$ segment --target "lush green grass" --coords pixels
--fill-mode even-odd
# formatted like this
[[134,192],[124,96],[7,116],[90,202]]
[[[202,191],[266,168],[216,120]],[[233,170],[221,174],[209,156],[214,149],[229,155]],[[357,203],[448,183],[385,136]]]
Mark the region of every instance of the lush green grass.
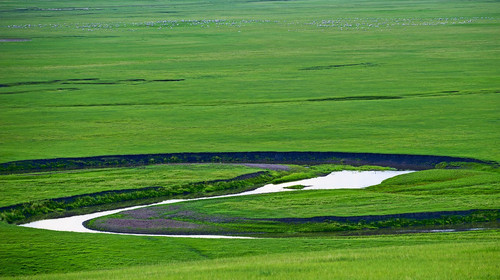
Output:
[[99,192],[102,191],[141,188],[152,186],[174,186],[188,183],[232,178],[244,174],[261,171],[263,169],[251,168],[239,165],[207,164],[193,165],[157,165],[138,168],[125,168],[82,170],[59,172],[51,172],[5,175],[0,176],[0,206],[5,206],[32,201]]
[[[0,38],[32,38],[25,42],[0,42],[0,84],[11,86],[0,88],[0,161],[75,156],[196,151],[303,150],[434,154],[463,156],[497,160],[499,85],[499,3],[492,1],[356,1],[338,0],[286,1],[162,1],[122,1],[115,3],[96,1],[19,2],[6,0],[1,3]],[[48,10],[46,9],[87,7],[91,10]],[[178,82],[154,82],[163,79],[186,79]],[[58,80],[52,83],[30,84],[25,82],[44,82]],[[78,82],[68,79],[99,79]],[[124,81],[141,78],[146,81]]]
[[[288,254],[290,260],[295,259],[294,255],[304,258],[304,265],[309,266],[315,263],[310,254],[298,254],[302,252],[322,252],[317,256],[323,256],[327,250],[333,255],[368,254],[376,254],[378,247],[384,253],[409,249],[413,253],[407,255],[408,267],[415,263],[410,259],[428,256],[427,249],[436,248],[446,248],[456,253],[455,257],[445,258],[439,260],[451,267],[459,259],[467,260],[477,258],[482,261],[485,255],[490,256],[490,261],[485,260],[483,272],[466,265],[461,268],[471,273],[490,273],[498,268],[490,263],[498,252],[498,231],[470,232],[460,233],[354,237],[277,239],[231,240],[215,240],[180,238],[122,236],[103,234],[87,234],[49,231],[18,227],[12,225],[0,224],[0,275],[27,275],[48,273],[81,271],[75,278],[94,277],[96,273],[85,274],[93,270],[101,270],[97,273],[105,273],[104,269],[121,269],[126,274],[126,267],[141,265],[162,265],[169,271],[174,272],[176,267],[190,268],[194,272],[196,267],[215,265],[220,261],[197,263],[192,261],[208,260],[246,256],[257,256],[247,264],[264,265],[256,259],[268,260],[277,254]],[[369,264],[376,260],[368,258],[360,270],[363,275],[370,275]],[[387,272],[398,271],[399,264],[392,265],[387,261],[383,267]],[[279,262],[267,267],[269,272],[281,270]],[[221,260],[227,263],[226,269],[230,272],[231,260]],[[122,273],[117,270],[108,272],[123,277]],[[142,273],[156,268],[142,267]],[[423,266],[415,266],[415,274]],[[428,271],[440,276],[439,271]],[[287,259],[285,255],[275,257]],[[236,258],[235,267],[239,266]],[[354,265],[348,261],[347,266]],[[171,277],[176,278],[175,272]],[[385,258],[392,259],[391,255]],[[114,277],[110,275],[103,278]],[[446,253],[442,251],[438,255]],[[249,272],[245,270],[241,274]]]
[[[445,0],[441,1],[392,0],[228,1],[161,0],[157,1],[5,1],[0,2],[0,38],[23,38],[32,40],[0,43],[0,162],[27,159],[123,154],[210,151],[300,150],[405,153],[464,156],[499,161],[499,43],[500,4],[496,1]],[[96,278],[103,271],[87,274],[81,272],[97,269],[121,269],[109,272],[101,278],[205,277],[230,278],[234,275],[258,278],[287,278],[298,275],[302,278],[343,278],[355,278],[495,278],[498,274],[498,232],[324,239],[204,240],[78,234],[27,229],[0,224],[0,276],[79,271],[83,274],[58,276],[62,278]],[[352,211],[354,193],[366,202],[357,213],[426,209],[425,204],[434,209],[498,205],[498,180],[495,174],[462,173],[449,182],[436,179],[441,171],[434,171],[429,182],[425,176],[412,178],[406,183],[395,180],[375,189],[344,194],[350,210],[340,208],[337,213]],[[65,173],[46,182],[60,182],[71,187],[63,189],[59,183],[50,187],[54,193],[27,192],[13,176],[6,184],[19,187],[8,189],[4,205],[38,197],[42,198],[81,193],[82,189],[71,182],[83,182],[84,172],[75,177]],[[105,177],[117,183],[99,183],[84,191],[119,187],[120,181],[139,186],[166,180],[161,178],[136,181],[120,170]],[[375,197],[413,198],[415,203],[404,205],[395,200],[377,200],[388,205],[380,209],[370,208],[369,192]],[[206,259],[245,256],[256,256],[231,262],[196,262]],[[261,195],[264,210],[271,208]],[[316,257],[304,252],[321,251]],[[128,270],[120,271],[123,266],[137,266]],[[184,79],[177,81],[154,81],[166,79]],[[309,213],[297,211],[298,216]]]
[[378,192],[423,196],[430,195],[438,196],[442,195],[449,196],[488,195],[498,194],[500,191],[500,174],[498,169],[493,169],[492,172],[487,171],[455,169],[448,170],[440,169],[436,169],[406,174],[403,176],[399,176],[388,179],[378,186],[372,186],[367,190]]
[[472,242],[457,244],[408,245],[361,249],[345,249],[288,254],[272,254],[261,256],[242,257],[207,261],[194,261],[173,265],[161,265],[133,267],[117,270],[82,272],[77,273],[40,275],[28,279],[298,279],[440,279],[496,279],[498,275],[498,260],[499,247],[496,239],[489,242]]

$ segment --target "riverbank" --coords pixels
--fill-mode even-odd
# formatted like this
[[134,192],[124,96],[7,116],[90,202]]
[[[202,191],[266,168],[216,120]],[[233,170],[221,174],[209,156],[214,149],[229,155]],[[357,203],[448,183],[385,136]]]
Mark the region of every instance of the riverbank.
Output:
[[[282,189],[292,185],[307,185],[301,190],[286,189],[286,192],[275,192],[270,188],[265,186],[269,193],[256,196],[241,196],[223,197],[216,200],[205,200],[187,201],[171,205],[160,205],[123,212],[86,222],[86,226],[95,230],[125,233],[201,235],[202,234],[265,237],[299,237],[308,236],[411,233],[412,232],[431,232],[437,230],[462,230],[474,228],[499,228],[500,213],[498,207],[498,174],[482,171],[460,170],[429,170],[397,176],[386,180],[381,184],[363,189],[313,190],[322,187],[312,186],[306,180],[282,184]],[[246,194],[260,193],[258,190]],[[415,188],[411,182],[415,182]]]
[[9,162],[0,164],[0,174],[5,174],[41,171],[68,170],[77,169],[134,166],[143,166],[155,164],[184,163],[234,163],[257,164],[338,164],[358,166],[367,165],[385,166],[400,169],[423,170],[437,167],[452,167],[462,163],[474,163],[499,165],[495,162],[491,162],[470,158],[443,156],[399,154],[357,153],[331,152],[267,152],[231,152],[179,153],[100,156],[92,157],[27,160]]
[[[25,224],[22,226],[44,229],[68,231],[81,232],[94,232],[92,225],[88,223],[88,220],[119,213],[126,211],[147,211],[147,206],[160,205],[169,205],[174,203],[204,200],[211,200],[224,198],[245,196],[259,194],[274,193],[293,190],[286,189],[287,185],[300,184],[308,184],[310,189],[321,188],[328,188],[333,189],[346,188],[345,182],[341,180],[343,177],[350,178],[356,178],[357,180],[349,182],[348,188],[363,188],[371,185],[378,184],[385,179],[402,174],[406,174],[411,171],[342,171],[340,172],[334,172],[328,176],[309,179],[293,182],[278,184],[270,184],[251,190],[239,193],[217,196],[211,196],[187,199],[172,199],[148,205],[136,206],[124,209],[120,209],[83,215],[79,215],[58,219],[53,219],[43,220]],[[181,228],[177,225],[182,224],[189,228],[192,224],[182,222],[170,221],[165,220],[158,224],[164,230],[168,230],[172,228]],[[135,232],[117,231],[120,233],[129,233],[133,234],[142,233],[148,234],[150,232]],[[196,232],[190,232],[186,235],[196,235]],[[216,233],[209,234],[202,232],[203,235],[215,235]],[[175,234],[179,235],[183,233],[176,232],[167,235]],[[125,227],[130,228],[130,224]],[[112,232],[114,230],[106,230]],[[193,228],[200,228],[196,226]],[[337,176],[331,176],[332,174]],[[146,225],[147,223],[141,223]]]

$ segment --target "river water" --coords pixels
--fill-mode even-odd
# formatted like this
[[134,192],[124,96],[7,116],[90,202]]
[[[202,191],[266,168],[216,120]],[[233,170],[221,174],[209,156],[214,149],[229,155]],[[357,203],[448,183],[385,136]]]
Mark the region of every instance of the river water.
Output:
[[126,234],[96,231],[88,229],[83,226],[83,222],[91,219],[121,212],[154,205],[178,203],[178,202],[220,198],[259,194],[272,193],[286,191],[299,191],[285,188],[296,185],[301,185],[305,186],[304,190],[348,189],[358,189],[379,184],[386,179],[399,175],[409,173],[414,171],[340,171],[338,172],[333,172],[326,176],[279,184],[269,184],[251,191],[235,194],[219,196],[188,199],[172,199],[148,205],[144,205],[87,214],[55,219],[42,220],[21,225],[21,226],[26,227],[50,230],[61,231],[91,233],[102,233],[126,235],[147,236],[189,237],[194,238],[235,238],[244,239],[250,237],[221,236],[211,235],[160,235],[138,234]]

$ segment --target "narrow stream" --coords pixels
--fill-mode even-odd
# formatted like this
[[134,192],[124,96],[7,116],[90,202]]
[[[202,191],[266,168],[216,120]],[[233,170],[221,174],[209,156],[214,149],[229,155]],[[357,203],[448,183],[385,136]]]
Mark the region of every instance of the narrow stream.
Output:
[[84,227],[83,222],[96,218],[129,210],[156,205],[178,203],[178,202],[231,197],[249,195],[270,193],[286,191],[296,191],[298,190],[288,189],[286,187],[297,185],[307,186],[303,190],[350,189],[358,189],[379,184],[386,179],[399,175],[409,173],[414,171],[340,171],[338,172],[333,172],[326,176],[279,184],[269,184],[254,190],[236,194],[188,199],[172,199],[148,205],[137,206],[87,214],[55,219],[50,219],[37,221],[21,225],[21,226],[26,227],[59,231],[93,233],[102,233],[126,235],[147,236],[187,237],[196,238],[227,238],[248,239],[252,237],[223,236],[213,235],[164,235],[142,234],[130,234],[106,232],[91,230]]

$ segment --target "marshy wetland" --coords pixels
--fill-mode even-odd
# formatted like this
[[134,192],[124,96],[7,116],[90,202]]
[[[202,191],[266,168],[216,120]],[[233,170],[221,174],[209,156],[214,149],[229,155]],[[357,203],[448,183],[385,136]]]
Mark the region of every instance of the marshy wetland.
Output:
[[[498,279],[499,246],[498,213],[500,197],[499,153],[500,55],[500,4],[496,1],[337,0],[283,1],[214,0],[104,1],[1,1],[0,5],[0,278],[12,279],[310,279]],[[221,234],[260,237],[253,239],[202,239],[52,231],[18,226],[25,223],[150,204],[172,199],[191,199],[251,192],[268,184],[289,183],[285,192],[188,201],[121,213],[87,222],[88,227],[116,226],[128,219],[140,224],[168,222],[173,228],[149,229],[150,233]],[[340,171],[396,170],[417,170],[362,189],[310,190],[302,180]],[[116,231],[143,231],[139,225]],[[482,230],[449,232],[477,228]]]

